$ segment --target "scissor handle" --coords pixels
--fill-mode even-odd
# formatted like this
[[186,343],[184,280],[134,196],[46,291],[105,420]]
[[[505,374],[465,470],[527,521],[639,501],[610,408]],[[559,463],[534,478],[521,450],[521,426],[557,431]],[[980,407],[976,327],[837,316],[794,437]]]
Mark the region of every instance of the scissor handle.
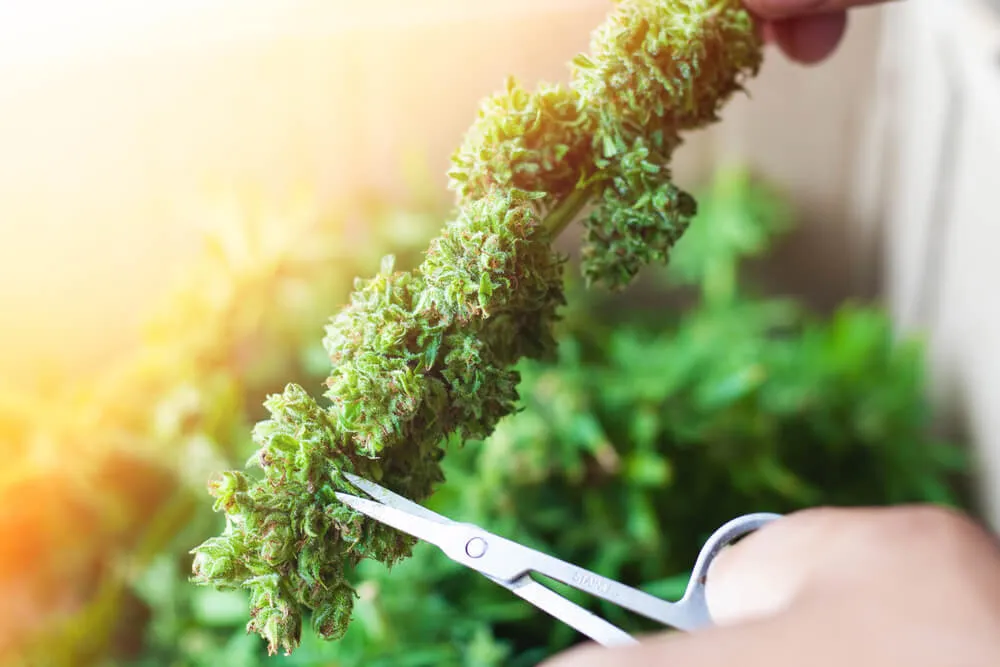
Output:
[[686,630],[692,630],[715,624],[708,608],[706,594],[706,585],[708,573],[713,561],[724,548],[739,539],[782,517],[779,513],[752,513],[735,518],[717,529],[704,544],[695,563],[685,594],[676,605],[684,611]]

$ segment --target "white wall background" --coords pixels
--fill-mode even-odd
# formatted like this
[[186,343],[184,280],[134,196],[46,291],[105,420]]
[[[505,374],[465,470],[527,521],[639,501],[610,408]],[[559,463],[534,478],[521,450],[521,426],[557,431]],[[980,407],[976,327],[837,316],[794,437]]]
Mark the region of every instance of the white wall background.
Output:
[[895,4],[886,9],[876,97],[872,102],[869,129],[860,166],[869,179],[853,190],[860,210],[882,223],[885,296],[902,328],[923,333],[929,342],[933,394],[945,423],[963,429],[978,446],[983,470],[983,493],[995,524],[1000,525],[1000,254],[1000,26],[1000,13],[982,2],[970,0],[925,0]]

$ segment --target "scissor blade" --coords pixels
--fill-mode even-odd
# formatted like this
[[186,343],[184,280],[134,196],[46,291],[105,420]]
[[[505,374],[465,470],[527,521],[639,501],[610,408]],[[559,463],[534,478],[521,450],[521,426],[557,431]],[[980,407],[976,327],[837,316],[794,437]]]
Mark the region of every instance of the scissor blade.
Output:
[[424,541],[429,542],[445,550],[455,541],[454,528],[447,524],[412,514],[408,511],[392,507],[373,500],[338,492],[336,496],[340,501],[367,516]]
[[488,578],[548,614],[568,625],[589,638],[602,645],[607,647],[635,644],[637,640],[607,621],[599,617],[525,575],[513,581],[505,581],[491,577]]
[[[379,486],[351,475],[347,478],[361,490],[389,503],[394,495],[405,507],[395,507],[372,500],[342,493],[335,493],[338,499],[354,509],[378,521],[435,545],[451,556],[454,548],[465,541],[462,526],[397,496]],[[500,579],[480,570],[487,578],[601,644],[611,646],[635,643],[634,639],[618,628],[538,583],[526,575],[513,580]],[[411,512],[412,507],[425,511],[430,517]]]
[[344,477],[354,486],[386,506],[393,507],[428,520],[444,524],[454,523],[453,521],[397,494],[379,485],[350,473],[343,472]]

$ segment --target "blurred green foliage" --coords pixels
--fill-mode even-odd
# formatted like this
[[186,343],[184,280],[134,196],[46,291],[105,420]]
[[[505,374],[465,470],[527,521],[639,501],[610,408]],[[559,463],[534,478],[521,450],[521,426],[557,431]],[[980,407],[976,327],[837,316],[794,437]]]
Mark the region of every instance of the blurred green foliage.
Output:
[[[700,544],[720,523],[747,511],[786,511],[818,504],[885,504],[919,500],[961,505],[951,480],[967,466],[960,449],[930,436],[920,345],[896,339],[887,315],[875,307],[846,303],[830,316],[811,313],[796,299],[759,295],[750,290],[739,269],[750,257],[766,257],[774,242],[794,227],[786,200],[743,170],[724,168],[699,196],[701,219],[678,244],[669,270],[647,269],[644,284],[622,295],[586,290],[575,283],[560,327],[557,359],[522,363],[521,411],[505,420],[487,441],[453,445],[444,462],[447,480],[427,505],[667,598],[679,597]],[[392,570],[368,560],[353,574],[361,595],[347,636],[338,642],[322,642],[309,632],[293,656],[268,658],[262,640],[246,633],[246,596],[191,585],[189,547],[220,528],[201,487],[207,472],[242,463],[254,448],[248,436],[264,393],[278,391],[289,378],[316,386],[327,371],[320,343],[322,324],[348,295],[353,276],[370,274],[385,251],[412,267],[442,218],[438,202],[418,199],[401,208],[372,198],[327,218],[312,211],[261,220],[236,207],[213,234],[198,268],[159,314],[140,353],[80,399],[74,442],[100,442],[91,464],[65,484],[55,464],[35,476],[70,499],[31,509],[23,521],[51,522],[50,540],[0,566],[17,567],[55,591],[79,588],[73,613],[51,612],[26,662],[35,665],[100,665],[128,667],[248,667],[268,665],[359,667],[519,667],[531,665],[580,639],[574,632],[425,544]],[[631,631],[651,627],[611,606],[556,588]],[[38,441],[38,427],[17,421],[25,451]],[[8,506],[0,523],[6,545],[18,527]],[[10,481],[4,495],[19,493]]]
[[[151,314],[139,345],[89,381],[33,396],[10,389],[0,393],[0,439],[9,457],[0,482],[0,587],[10,598],[9,610],[0,611],[0,657],[15,664],[78,665],[126,658],[141,649],[145,622],[152,612],[132,591],[132,581],[160,553],[185,561],[190,544],[218,530],[214,517],[206,517],[204,480],[216,471],[244,463],[254,448],[249,436],[252,424],[262,417],[261,396],[279,390],[290,377],[317,388],[329,369],[321,338],[326,320],[351,290],[355,276],[369,274],[390,248],[403,265],[416,263],[441,220],[442,204],[422,197],[432,189],[417,180],[407,203],[390,202],[378,193],[364,193],[321,207],[318,199],[304,193],[278,206],[244,192],[221,199],[215,209],[206,210],[202,252]],[[177,539],[178,531],[186,527],[198,535],[183,546]]]

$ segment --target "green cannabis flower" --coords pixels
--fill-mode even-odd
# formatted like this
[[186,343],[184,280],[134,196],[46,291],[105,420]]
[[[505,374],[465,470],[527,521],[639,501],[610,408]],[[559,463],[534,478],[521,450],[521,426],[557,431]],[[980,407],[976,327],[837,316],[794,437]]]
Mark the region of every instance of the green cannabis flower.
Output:
[[673,185],[669,164],[674,150],[681,144],[680,133],[718,120],[718,109],[735,92],[742,89],[742,81],[757,74],[764,56],[750,16],[731,0],[659,0],[647,2],[621,2],[614,13],[594,32],[589,55],[574,58],[572,88],[579,92],[583,105],[597,110],[596,165],[604,179],[603,197],[587,222],[582,268],[589,283],[602,282],[615,289],[629,284],[643,264],[654,261],[666,262],[670,250],[686,229],[697,210],[693,198]]
[[589,282],[602,282],[614,289],[626,287],[645,264],[656,262],[666,263],[671,249],[687,228],[698,209],[693,197],[673,184],[665,155],[658,151],[651,151],[642,138],[637,138],[633,146],[606,163],[615,165],[613,175],[604,188],[596,209],[585,222],[585,244],[582,255],[584,275]]
[[600,106],[603,126],[643,136],[663,132],[667,142],[677,131],[697,128],[718,120],[717,112],[733,93],[741,90],[744,79],[756,75],[763,59],[760,42],[749,14],[731,0],[639,0],[621,2],[605,22],[594,31],[589,54],[574,58],[573,86],[588,103]]
[[481,197],[494,188],[511,189],[544,193],[550,203],[559,201],[576,189],[580,182],[593,172],[591,144],[596,116],[583,103],[578,93],[566,87],[542,83],[537,91],[527,91],[515,78],[509,77],[505,91],[490,97],[482,104],[477,121],[467,133],[463,144],[453,156],[453,168],[449,173],[452,187],[463,202]]
[[563,259],[554,252],[552,241],[587,205],[595,206],[588,223],[583,269],[588,280],[619,289],[629,283],[644,263],[665,260],[697,210],[692,197],[672,184],[669,163],[682,131],[715,121],[719,107],[759,67],[761,46],[750,19],[737,0],[622,0],[595,34],[590,55],[577,57],[571,87],[544,85],[530,92],[511,78],[504,91],[487,100],[454,158],[450,175],[458,206],[455,217],[431,244],[423,262],[414,272],[396,272],[390,256],[372,280],[358,280],[350,304],[330,321],[324,343],[333,365],[325,395],[331,404],[324,409],[296,384],[266,402],[272,416],[253,430],[259,450],[250,462],[264,471],[259,480],[240,472],[227,472],[209,487],[226,519],[225,531],[195,549],[194,576],[198,583],[250,590],[251,620],[247,628],[268,640],[269,652],[290,652],[298,645],[304,612],[310,612],[315,633],[330,640],[345,634],[355,594],[347,578],[350,568],[367,557],[390,565],[409,555],[413,541],[348,509],[335,500],[335,490],[351,490],[342,472],[365,475],[419,502],[443,479],[440,463],[447,443],[488,437],[501,419],[515,411],[520,377],[513,367],[524,358],[546,358],[556,347],[553,330],[563,297]]
[[395,272],[390,256],[376,277],[359,283],[350,303],[330,324],[324,344],[335,366],[327,383],[330,408],[323,410],[301,387],[291,385],[265,403],[272,417],[256,426],[253,439],[260,448],[251,462],[264,471],[264,479],[253,483],[245,473],[228,472],[210,486],[218,509],[227,513],[226,532],[196,548],[195,578],[222,587],[248,587],[251,592],[251,619],[248,629],[262,634],[274,653],[279,647],[290,653],[299,640],[303,609],[312,609],[313,630],[326,639],[338,638],[345,632],[353,603],[353,591],[345,581],[345,568],[367,557],[391,564],[409,555],[413,540],[389,528],[367,520],[335,500],[335,490],[352,490],[341,473],[345,471],[374,478],[410,497],[424,498],[441,479],[442,444],[450,438],[479,439],[486,438],[501,418],[514,411],[519,375],[511,367],[522,357],[542,358],[556,346],[550,327],[563,300],[561,259],[553,252],[549,236],[531,206],[532,195],[495,191],[465,207],[434,243],[415,272]]

